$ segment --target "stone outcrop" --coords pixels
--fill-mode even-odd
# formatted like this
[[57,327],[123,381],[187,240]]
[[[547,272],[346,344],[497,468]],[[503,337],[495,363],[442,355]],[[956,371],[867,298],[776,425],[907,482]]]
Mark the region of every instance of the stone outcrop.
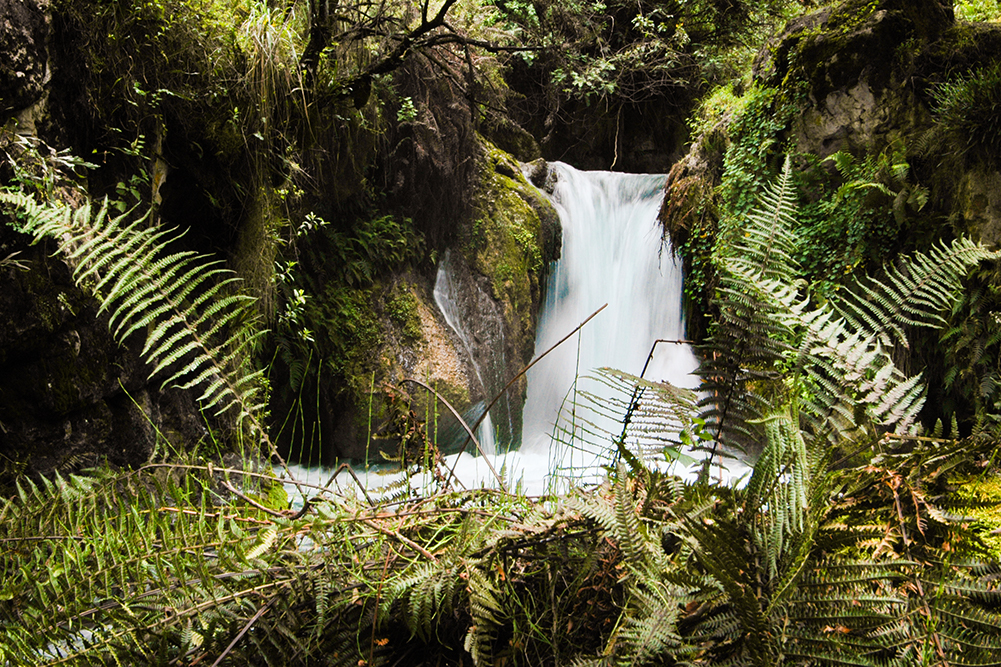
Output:
[[48,0],[0,0],[0,53],[4,54],[0,67],[0,114],[5,115],[25,109],[37,102],[43,96],[49,77],[48,41],[50,34],[51,17],[48,11]]
[[[825,157],[842,150],[859,157],[903,148],[915,182],[929,190],[929,201],[919,218],[941,226],[946,219],[955,230],[995,244],[1001,237],[1001,218],[992,186],[1001,176],[997,165],[960,154],[951,137],[942,135],[935,111],[935,94],[941,84],[970,69],[1001,61],[1001,25],[961,23],[954,18],[951,3],[934,0],[848,0],[793,20],[760,51],[752,67],[755,86],[774,91],[771,118],[789,118],[778,132],[769,138],[772,154],[778,155],[778,147]],[[718,125],[694,141],[691,153],[674,166],[662,217],[669,232],[683,236],[692,222],[692,215],[720,181],[723,173],[723,155],[730,140],[729,117],[724,117]]]
[[960,74],[1001,60],[1001,25],[956,22],[950,4],[936,0],[882,0],[852,20],[855,1],[795,21],[764,50],[755,65],[755,76],[762,84],[777,87],[792,96],[797,85],[807,92],[805,99],[788,132],[798,151],[825,156],[842,149],[857,155],[879,153],[895,143],[905,148],[918,180],[930,188],[931,206],[923,212],[924,219],[949,219],[955,229],[992,244],[1001,239],[1001,213],[990,187],[1001,178],[998,165],[962,155],[953,144],[957,139],[943,134],[935,111],[937,87]]
[[[73,284],[68,267],[60,260],[49,255],[51,248],[24,248],[17,257],[18,264],[0,267],[0,375],[0,470],[65,471],[95,465],[104,459],[116,465],[137,465],[145,462],[158,446],[168,443],[192,443],[208,437],[208,429],[189,394],[160,390],[146,380],[149,370],[139,361],[138,350],[122,348],[110,337],[106,316],[97,316],[98,304]],[[24,243],[6,229],[0,237],[0,256]]]
[[936,0],[902,2],[885,0],[877,3],[846,2],[794,20],[762,50],[755,62],[753,72],[756,81],[764,85],[782,88],[790,95],[804,95],[800,112],[793,122],[790,132],[798,150],[825,156],[838,150],[864,151],[886,144],[895,137],[910,138],[929,124],[929,112],[915,80],[914,58],[954,25],[951,6],[947,8]]
[[[809,227],[824,224],[816,214],[804,222],[804,251],[832,282],[862,262],[874,271],[894,253],[924,250],[936,240],[963,233],[993,246],[1001,242],[1001,170],[990,143],[985,150],[965,150],[983,139],[976,131],[962,135],[944,121],[939,106],[944,85],[1001,63],[1001,24],[958,22],[949,3],[942,0],[842,0],[811,14],[793,19],[761,49],[754,61],[751,86],[734,85],[720,96],[687,154],[671,168],[661,219],[667,236],[684,257],[686,274],[686,318],[690,336],[700,338],[706,334],[713,278],[712,252],[721,224],[736,224],[730,213],[745,210],[769,175],[778,171],[786,154],[794,156],[794,168],[803,175],[803,208],[832,197],[850,175],[837,170],[833,161],[818,160],[842,151],[854,157],[842,160],[867,167],[854,173],[881,180],[882,191],[870,190],[851,221],[856,236],[839,243],[850,210],[842,205],[842,220],[827,221],[831,228]],[[824,265],[825,257],[845,258],[839,273]],[[982,122],[989,126],[996,114],[981,109]]]
[[[430,385],[471,422],[479,417],[485,404],[491,402],[533,357],[536,322],[549,263],[559,257],[560,225],[556,210],[524,175],[516,158],[482,139],[473,204],[473,220],[464,225],[454,245],[439,257],[434,273],[408,272],[380,284],[367,296],[377,317],[379,346],[371,352],[373,360],[361,391],[337,391],[332,385],[320,410],[322,418],[329,420],[321,448],[323,462],[346,458],[373,460],[379,450],[393,457],[399,441],[380,437],[401,427],[389,395],[406,394],[410,407],[422,420],[432,413],[438,414],[425,425],[429,433],[437,430],[439,443],[445,450],[466,435],[443,407],[432,408],[428,392],[405,381],[411,378]],[[498,401],[491,414],[501,442],[520,442],[522,409],[527,385],[523,376]],[[402,295],[410,305],[412,324],[394,315]]]
[[[74,285],[69,267],[47,245],[28,246],[29,237],[13,230],[6,215],[0,217],[0,476],[27,471],[37,473],[68,472],[106,461],[116,465],[140,465],[162,446],[189,446],[215,438],[226,440],[225,424],[201,417],[192,393],[161,389],[156,381],[151,382],[136,345],[121,347],[108,331],[107,315],[98,316],[99,303]],[[70,186],[56,167],[61,155],[36,137],[36,120],[48,117],[51,77],[51,9],[48,0],[0,0],[0,124],[0,154],[19,162],[16,171],[9,162],[0,163],[0,178],[38,189],[39,194],[50,190],[71,203],[82,201],[78,186]],[[220,429],[210,437],[210,425]]]

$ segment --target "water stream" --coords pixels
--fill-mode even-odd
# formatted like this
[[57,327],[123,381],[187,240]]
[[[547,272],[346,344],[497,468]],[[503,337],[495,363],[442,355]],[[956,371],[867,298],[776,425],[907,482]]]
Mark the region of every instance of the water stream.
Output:
[[[681,340],[684,336],[681,313],[682,272],[671,251],[661,246],[661,229],[656,219],[663,197],[664,176],[579,171],[562,163],[552,165],[559,175],[551,198],[563,222],[563,246],[561,258],[551,273],[536,338],[537,353],[547,349],[605,303],[609,305],[575,337],[550,354],[530,371],[525,414],[525,446],[531,449],[545,448],[577,376],[600,367],[611,367],[639,376],[655,340]],[[645,378],[668,381],[677,386],[693,386],[692,372],[697,364],[689,346],[682,344],[657,345]]]
[[[437,271],[433,293],[436,304],[441,311],[447,324],[458,336],[474,368],[480,385],[487,400],[493,397],[503,386],[495,371],[487,374],[484,373],[482,355],[477,355],[474,335],[470,330],[468,319],[464,318],[458,307],[457,285],[450,251],[446,251]],[[494,426],[492,416],[488,413],[484,415],[485,401],[481,401],[463,418],[471,424],[483,417],[475,435],[484,454],[496,454]],[[498,323],[499,336],[502,336],[502,330]]]

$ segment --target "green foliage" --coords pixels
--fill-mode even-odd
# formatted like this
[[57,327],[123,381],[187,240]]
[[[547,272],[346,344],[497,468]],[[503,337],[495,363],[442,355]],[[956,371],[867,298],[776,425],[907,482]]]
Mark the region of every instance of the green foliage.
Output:
[[309,359],[324,360],[325,371],[331,371],[355,397],[362,397],[369,389],[369,380],[372,372],[380,367],[380,355],[376,353],[381,347],[384,340],[383,328],[376,310],[377,291],[373,288],[355,288],[331,282],[318,294],[310,295],[303,313],[303,319],[311,334],[311,340],[289,358],[294,364],[298,359],[303,362],[302,374],[293,391],[307,378],[313,378],[319,369],[309,364]]
[[418,112],[414,105],[412,97],[404,97],[400,104],[400,107],[397,113],[397,122],[406,123],[414,122],[417,118]]
[[[582,664],[777,664],[792,658],[815,664],[915,664],[915,656],[932,653],[944,661],[988,657],[998,644],[997,632],[987,628],[997,615],[991,608],[1001,592],[990,580],[989,568],[956,564],[958,560],[924,560],[930,554],[919,549],[941,543],[963,544],[961,535],[936,532],[962,530],[961,521],[936,509],[926,486],[918,490],[899,480],[925,480],[932,487],[950,475],[961,450],[971,453],[968,443],[911,447],[902,441],[885,447],[883,455],[862,467],[830,473],[827,460],[816,455],[791,413],[775,413],[766,419],[767,444],[745,488],[679,484],[640,474],[631,493],[622,468],[611,494],[597,494],[582,508],[623,551],[625,598],[619,623],[598,659]],[[907,496],[918,512],[900,511],[902,497]],[[642,516],[634,516],[641,497],[647,495]],[[870,540],[883,548],[863,548]],[[660,528],[663,540],[650,539]]]
[[[271,474],[175,462],[89,476],[21,481],[18,496],[0,501],[0,662],[15,664],[250,664],[285,665],[508,664],[993,664],[1000,649],[997,568],[970,560],[985,554],[969,515],[989,501],[956,498],[951,487],[992,452],[994,442],[915,435],[914,418],[924,396],[919,376],[906,377],[892,362],[913,326],[938,326],[952,308],[952,326],[945,334],[957,372],[978,379],[977,415],[991,420],[995,364],[993,282],[986,277],[956,305],[966,270],[995,255],[965,240],[897,261],[877,276],[830,293],[799,280],[805,270],[826,276],[890,245],[891,226],[868,238],[846,212],[874,211],[871,194],[920,208],[921,190],[906,183],[906,163],[896,154],[861,161],[834,156],[843,185],[815,208],[817,222],[845,212],[830,236],[822,237],[796,196],[790,167],[771,185],[786,106],[768,89],[753,89],[733,105],[739,128],[727,152],[719,249],[696,227],[688,250],[719,264],[718,321],[706,357],[701,415],[694,416],[692,393],[605,370],[596,379],[617,393],[612,401],[589,398],[596,416],[588,425],[591,442],[609,447],[610,482],[595,491],[537,502],[496,492],[443,490],[421,497],[405,486],[391,502],[373,504],[336,488],[310,489],[302,510],[290,509],[285,489]],[[173,384],[206,384],[204,399],[218,409],[233,401],[252,418],[259,401],[253,373],[229,376],[245,359],[243,297],[221,297],[231,279],[187,252],[140,258],[139,250],[161,250],[174,237],[107,211],[50,214],[26,197],[2,196],[29,211],[28,228],[64,238],[81,282],[100,292],[115,331],[148,333],[147,353]],[[382,276],[424,256],[420,238],[402,218],[373,215],[348,225],[307,217],[300,230],[311,243],[290,244],[279,325],[302,355],[297,384],[320,363],[358,385],[372,369],[383,331],[375,314],[382,309],[407,333],[415,323],[412,294],[384,290]],[[610,39],[573,61],[565,80],[583,100],[641,90],[679,75],[672,59],[697,32],[746,26],[751,3],[620,4],[497,2],[510,18],[530,28],[562,18],[593,21],[575,47],[613,21],[635,39],[624,48]],[[274,105],[298,69],[281,66],[245,75],[261,99],[231,112],[233,134],[261,143],[257,173],[268,171],[285,134]],[[675,458],[684,444],[755,449],[762,452],[744,488],[682,481],[644,462]],[[307,2],[278,7],[255,2],[241,20],[236,50],[260,55],[251,69],[294,60],[295,20]],[[386,29],[346,48],[329,41],[313,71],[315,90],[339,91],[368,60],[392,45],[397,15],[337,23]],[[137,125],[187,110],[175,80],[120,60],[100,74],[119,73]],[[169,0],[144,3],[136,24],[116,23],[145,54],[141,33],[164,55],[179,33],[201,27]],[[540,260],[528,231],[517,227],[511,237],[533,269]],[[222,341],[176,356],[205,331],[219,333]],[[53,183],[32,171],[18,180],[48,194]],[[85,2],[97,8],[96,33],[121,7]],[[617,77],[653,61],[647,82]],[[177,63],[208,65],[183,53]],[[416,121],[404,106],[399,122]]]
[[710,343],[712,354],[700,368],[709,395],[702,401],[719,445],[739,447],[762,441],[759,419],[786,403],[801,406],[817,437],[832,437],[835,444],[886,428],[907,432],[921,407],[923,390],[918,376],[906,377],[893,363],[891,353],[896,346],[906,347],[906,326],[939,326],[957,298],[968,270],[994,255],[979,245],[962,239],[909,258],[901,259],[879,279],[865,279],[836,294],[830,301],[813,302],[793,257],[792,217],[796,210],[789,160],[780,180],[765,193],[759,206],[747,217],[746,226],[721,257],[721,282],[718,298],[719,314]]
[[735,230],[755,204],[760,193],[777,172],[786,129],[797,111],[798,98],[774,88],[754,83],[738,92],[732,84],[717,86],[689,120],[689,126],[700,130],[691,154],[672,168],[665,207],[661,214],[666,238],[670,240],[673,250],[685,261],[685,313],[694,337],[704,337],[706,314],[712,311],[712,295],[718,281],[716,259],[718,253],[728,252],[724,245],[737,236]]
[[413,228],[409,220],[387,215],[360,220],[347,233],[329,227],[325,232],[326,249],[331,253],[326,259],[338,268],[343,281],[348,285],[359,286],[370,284],[381,271],[423,258],[424,247],[422,238]]
[[[690,393],[608,371],[599,377],[629,399],[617,402],[628,416],[621,435],[607,430],[621,457],[609,482],[594,492],[541,502],[488,490],[456,492],[443,483],[433,495],[420,496],[408,485],[381,505],[364,501],[329,482],[296,511],[273,475],[177,462],[88,477],[21,482],[17,497],[0,503],[0,652],[13,664],[191,663],[293,665],[454,664],[470,656],[474,664],[778,664],[789,659],[816,664],[989,664],[1001,647],[997,568],[972,560],[986,553],[966,513],[983,503],[953,496],[950,485],[994,449],[991,439],[952,440],[909,433],[922,386],[895,368],[886,350],[906,344],[905,327],[941,324],[969,267],[997,255],[964,240],[899,262],[879,279],[857,283],[850,294],[813,305],[804,282],[796,281],[793,178],[788,160],[780,178],[765,191],[721,259],[720,313],[712,362],[706,362],[702,422],[693,418]],[[731,447],[755,438],[762,451],[745,486],[710,484],[707,475],[690,484],[643,464],[643,448],[627,448],[630,431],[647,444],[666,420],[687,433],[689,442],[706,434]]]
[[420,341],[422,336],[421,323],[418,308],[418,303],[416,298],[406,286],[399,286],[396,290],[391,293],[386,303],[386,311],[392,321],[398,325],[410,343],[416,343]]
[[998,156],[1001,152],[1001,122],[997,111],[1001,105],[1001,62],[994,62],[955,77],[937,86],[933,91],[934,101],[933,107],[939,132],[943,133],[956,153],[986,162],[991,165],[998,166]]
[[997,21],[1001,20],[1001,7],[999,7],[997,0],[957,0],[955,3],[955,14],[957,19],[969,21]]
[[[99,156],[99,162],[124,163],[127,171],[137,172],[141,164],[131,138],[159,135],[166,126],[181,129],[211,155],[227,149],[221,134],[213,136],[213,129],[225,125],[219,118],[232,118],[234,108],[244,107],[244,119],[260,118],[260,114],[249,113],[249,100],[242,98],[243,66],[236,33],[242,22],[245,3],[185,2],[178,0],[153,0],[125,5],[92,1],[55,3],[68,42],[88,47],[79,49],[80,77],[85,77],[90,100],[100,101],[78,110],[94,125],[96,144],[110,151]],[[243,157],[239,148],[225,156],[230,159]],[[237,137],[244,128],[235,126]]]
[[756,203],[760,192],[773,176],[778,165],[777,159],[784,147],[779,144],[780,136],[795,112],[795,105],[790,101],[778,98],[778,91],[771,88],[754,85],[744,93],[739,112],[735,114],[728,131],[731,141],[725,152],[722,179],[719,187],[720,207],[720,232],[725,239],[734,225],[738,224]]
[[[899,262],[880,280],[866,280],[832,302],[813,304],[794,260],[796,203],[788,159],[782,175],[763,195],[720,260],[719,320],[703,366],[703,417],[720,444],[735,447],[754,442],[763,447],[745,487],[713,486],[704,478],[689,487],[668,486],[658,472],[634,469],[635,491],[629,492],[625,467],[620,465],[612,496],[596,496],[580,507],[621,549],[629,573],[620,627],[594,664],[778,664],[790,658],[816,664],[916,664],[989,661],[1001,639],[990,626],[1001,591],[990,580],[989,569],[962,560],[984,554],[963,513],[976,504],[951,495],[949,482],[992,448],[991,440],[965,441],[906,435],[920,402],[920,383],[896,370],[886,350],[906,345],[904,326],[938,326],[963,289],[961,281],[971,266],[996,254],[964,240]],[[831,466],[837,447],[851,447],[855,452]],[[662,540],[652,540],[656,523],[662,525]]]
[[48,197],[53,195],[57,187],[81,188],[76,179],[81,175],[77,170],[97,167],[75,156],[67,149],[57,151],[37,138],[17,132],[14,123],[8,123],[0,132],[0,153],[4,157],[1,174],[7,186],[43,197]]
[[509,29],[515,29],[522,40],[540,49],[528,61],[549,74],[548,95],[554,103],[553,113],[559,112],[559,100],[575,100],[591,106],[601,103],[606,108],[677,95],[683,88],[700,86],[706,81],[724,81],[738,76],[737,66],[744,63],[753,50],[747,46],[765,38],[767,29],[793,13],[789,3],[769,2],[677,2],[673,0],[633,3],[620,0],[527,3],[509,0],[492,0]]
[[743,112],[745,103],[751,100],[752,96],[738,95],[735,91],[732,82],[717,87],[700,101],[697,109],[688,120],[689,129],[694,137],[706,134],[725,119],[739,115]]
[[300,225],[300,237],[286,252],[299,258],[281,263],[278,273],[281,304],[279,326],[272,337],[276,362],[273,377],[280,378],[273,395],[272,411],[284,415],[281,439],[288,451],[319,454],[319,428],[310,425],[319,418],[321,396],[351,401],[356,406],[368,406],[373,396],[373,372],[382,378],[387,330],[384,315],[401,328],[406,345],[420,341],[422,333],[415,300],[405,289],[394,288],[391,276],[425,258],[424,240],[408,219],[382,214],[337,225],[311,213]]
[[0,656],[14,664],[163,664],[173,661],[228,665],[392,664],[408,655],[411,664],[434,664],[438,660],[457,661],[464,651],[482,665],[527,651],[546,656],[550,626],[545,614],[560,613],[553,621],[580,623],[576,636],[595,647],[583,614],[575,617],[569,609],[600,597],[584,591],[582,599],[561,596],[563,582],[608,584],[608,572],[594,570],[594,540],[578,519],[544,509],[523,498],[496,495],[489,511],[482,509],[482,494],[449,492],[388,506],[373,506],[335,487],[308,490],[311,500],[302,510],[274,509],[253,499],[283,488],[270,473],[176,462],[148,466],[133,472],[98,471],[90,477],[23,482],[17,498],[2,501],[0,537]]
[[[559,422],[556,428],[556,439],[570,444],[570,448],[583,450],[582,462],[591,462],[596,458],[612,472],[618,461],[625,461],[633,474],[656,462],[690,464],[693,460],[682,450],[712,437],[704,434],[704,423],[696,418],[696,397],[691,391],[634,376],[614,369],[602,368],[578,381],[573,420]],[[570,478],[578,477],[580,471],[574,470],[572,455],[569,463],[552,472]]]
[[[382,343],[382,326],[378,319],[376,303],[381,293],[377,281],[379,277],[422,259],[424,255],[423,239],[412,227],[409,220],[386,215],[359,220],[347,230],[339,229],[314,216],[317,233],[303,252],[302,265],[289,272],[289,284],[301,286],[304,305],[298,320],[314,339],[303,349],[313,353],[300,351],[296,356],[326,359],[339,378],[348,382],[353,391],[360,392],[367,387],[367,379],[378,364],[378,355],[372,354]],[[405,332],[420,337],[419,323],[413,323],[416,312],[401,295],[389,296],[389,315],[402,317]]]
[[943,414],[951,414],[959,419],[964,428],[974,433],[987,432],[996,430],[1001,409],[999,390],[1001,390],[1001,316],[1001,295],[998,290],[999,278],[997,264],[987,264],[973,274],[962,295],[950,313],[948,326],[942,329],[940,341],[945,351],[946,371],[942,382],[947,391]]
[[[860,266],[870,270],[880,264],[886,257],[897,253],[901,248],[900,229],[905,227],[907,217],[920,213],[930,196],[926,188],[909,181],[910,168],[902,145],[897,144],[878,154],[871,154],[860,160],[845,152],[838,152],[805,171],[799,179],[803,190],[815,193],[816,200],[803,205],[799,222],[800,246],[797,255],[806,277],[814,282],[829,281],[834,288],[843,277],[851,274]],[[831,161],[837,169],[838,178],[834,179],[823,168],[823,162]],[[823,290],[822,284],[813,289]]]

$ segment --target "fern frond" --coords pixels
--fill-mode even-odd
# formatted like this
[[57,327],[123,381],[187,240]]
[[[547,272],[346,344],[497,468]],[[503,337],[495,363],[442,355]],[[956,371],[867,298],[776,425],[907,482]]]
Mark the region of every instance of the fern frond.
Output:
[[778,316],[781,311],[777,301],[764,299],[747,288],[744,278],[753,275],[758,281],[784,285],[795,285],[797,268],[792,258],[795,244],[790,231],[796,206],[791,177],[791,162],[787,159],[779,180],[768,186],[748,216],[746,224],[722,258],[724,269],[716,300],[719,316],[703,355],[704,361],[698,373],[703,380],[704,398],[700,401],[701,415],[718,443],[741,450],[757,451],[763,442],[762,433],[752,424],[773,408],[768,392],[747,392],[752,384],[769,386],[782,378],[780,367],[789,348],[790,332]]
[[252,320],[251,298],[243,295],[222,296],[238,286],[238,279],[205,256],[189,252],[166,254],[163,249],[179,240],[181,233],[145,227],[145,215],[129,223],[130,212],[110,218],[107,199],[95,214],[90,201],[74,211],[58,203],[39,204],[32,197],[19,193],[3,192],[0,197],[2,203],[21,209],[29,219],[24,229],[35,236],[35,242],[52,237],[73,269],[74,282],[100,299],[100,311],[109,313],[109,329],[119,343],[135,333],[149,328],[141,355],[152,368],[151,377],[163,374],[162,387],[203,388],[198,400],[217,414],[230,412],[238,426],[246,425],[255,436],[267,440],[259,418],[263,376],[248,369],[246,349],[255,338],[244,333]]
[[999,254],[967,238],[958,238],[948,245],[944,243],[931,249],[928,254],[916,253],[896,265],[884,266],[885,276],[882,280],[870,279],[858,281],[852,289],[839,292],[831,299],[834,307],[856,330],[865,330],[890,344],[908,347],[904,330],[906,326],[938,327],[947,324],[943,315],[951,310],[962,290],[962,282],[971,268],[983,261],[997,258]]
[[628,666],[651,664],[671,649],[676,650],[682,647],[683,643],[676,630],[679,613],[678,605],[669,601],[665,604],[646,608],[644,614],[634,613],[627,615],[617,638],[615,664]]
[[788,159],[778,180],[764,191],[730,248],[722,253],[721,284],[717,297],[719,316],[700,371],[706,392],[700,406],[721,445],[759,448],[765,436],[755,424],[785,400],[790,389],[799,401],[799,387],[789,387],[790,377],[805,389],[804,413],[814,434],[833,443],[857,438],[863,431],[890,428],[901,434],[910,430],[924,402],[924,389],[919,376],[906,377],[893,363],[891,353],[895,346],[906,346],[906,326],[940,326],[962,291],[962,282],[972,266],[1000,255],[965,238],[899,260],[879,279],[861,281],[821,305],[812,304],[793,260],[796,242],[791,233],[796,206],[790,183],[790,167]]

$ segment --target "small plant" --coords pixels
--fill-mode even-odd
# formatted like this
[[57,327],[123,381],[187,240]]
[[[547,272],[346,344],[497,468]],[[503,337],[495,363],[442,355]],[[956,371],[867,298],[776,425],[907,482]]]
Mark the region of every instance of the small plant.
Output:
[[407,96],[401,101],[400,106],[397,112],[397,121],[401,123],[411,123],[416,121],[418,114],[417,108],[415,106],[412,97]]
[[955,14],[957,19],[968,21],[986,22],[989,21],[994,22],[1001,21],[1001,8],[996,0],[957,0],[955,3]]
[[[818,163],[812,156],[803,156],[814,165],[800,176],[801,189],[817,192],[818,199],[803,206],[798,228],[799,244],[797,256],[807,278],[813,281],[817,292],[834,290],[858,268],[871,270],[901,249],[900,233],[905,227],[908,216],[916,216],[923,208],[929,197],[928,189],[912,181],[904,144],[896,143],[890,149],[858,159],[849,153],[840,151]],[[833,178],[823,166],[825,162],[833,162],[838,175]]]
[[80,189],[78,178],[80,169],[97,168],[95,165],[71,154],[68,149],[57,151],[46,144],[36,137],[17,132],[14,124],[10,123],[7,127],[0,129],[0,154],[4,159],[2,163],[4,170],[9,169],[10,173],[5,175],[9,186],[18,188],[23,192],[35,194],[45,197],[51,196],[58,186],[69,186]]
[[716,88],[700,102],[697,110],[688,121],[688,124],[693,136],[697,137],[708,132],[723,119],[739,114],[742,110],[747,98],[737,94],[732,83],[727,83]]
[[941,131],[957,146],[956,153],[984,161],[998,167],[1001,154],[1001,60],[990,65],[972,70],[938,85],[933,91],[934,101],[933,109]]

